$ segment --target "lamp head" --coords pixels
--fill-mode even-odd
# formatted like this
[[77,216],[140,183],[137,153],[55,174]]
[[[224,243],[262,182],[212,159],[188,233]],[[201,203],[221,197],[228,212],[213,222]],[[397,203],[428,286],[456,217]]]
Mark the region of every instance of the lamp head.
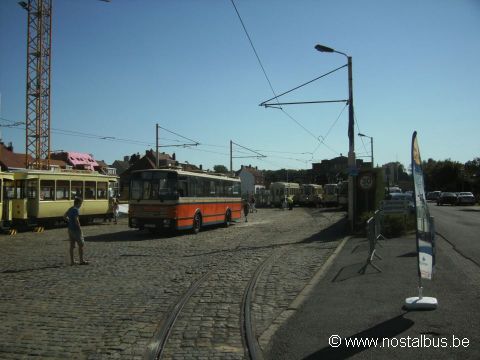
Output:
[[324,46],[319,44],[315,45],[315,47],[317,51],[323,52],[327,52],[331,53],[335,51],[335,50],[329,47]]

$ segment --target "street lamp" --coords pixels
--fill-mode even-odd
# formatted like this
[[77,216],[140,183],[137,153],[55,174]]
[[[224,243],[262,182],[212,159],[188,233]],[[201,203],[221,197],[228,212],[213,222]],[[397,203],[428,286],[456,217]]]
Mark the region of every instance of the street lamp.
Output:
[[346,56],[348,63],[348,83],[349,97],[348,101],[349,109],[348,135],[349,141],[348,164],[348,170],[349,174],[348,181],[348,217],[351,231],[354,231],[355,217],[355,192],[354,177],[357,173],[354,144],[354,117],[353,96],[352,73],[352,57],[344,53],[323,45],[318,44],[314,47],[317,51],[331,53],[336,53]]
[[358,133],[358,136],[363,137],[369,138],[371,143],[371,158],[372,168],[376,167],[374,165],[373,145],[373,137],[366,135],[362,133]]

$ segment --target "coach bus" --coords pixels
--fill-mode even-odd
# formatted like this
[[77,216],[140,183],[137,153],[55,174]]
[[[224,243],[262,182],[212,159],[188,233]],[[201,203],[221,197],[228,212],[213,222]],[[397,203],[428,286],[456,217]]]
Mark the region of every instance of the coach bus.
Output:
[[[57,169],[53,170],[17,170],[7,174],[13,177],[13,185],[10,189],[3,186],[3,191],[8,193],[8,201],[11,208],[11,227],[20,228],[35,226],[53,225],[58,222],[64,222],[63,217],[66,210],[73,205],[75,197],[83,197],[83,204],[80,210],[80,222],[85,223],[91,222],[96,218],[106,219],[112,217],[113,213],[111,197],[117,182],[117,177],[101,174],[97,172],[84,170],[72,170]],[[5,202],[2,207],[7,212]],[[3,181],[8,184],[12,180]]]
[[223,224],[227,226],[234,220],[240,219],[242,207],[240,187],[240,179],[200,172],[193,172],[170,168],[163,169],[143,170],[132,172],[130,187],[129,212],[129,227],[140,229],[149,229],[153,232],[164,229],[177,230],[192,229],[193,233],[198,233],[203,225]]
[[295,200],[295,202],[303,206],[317,206],[321,204],[323,199],[323,188],[321,185],[313,184],[301,184],[300,187],[300,191]]
[[294,199],[294,197],[300,193],[300,185],[297,183],[275,182],[270,185],[270,191],[271,201],[272,205],[277,206],[282,206],[289,198],[292,202]]

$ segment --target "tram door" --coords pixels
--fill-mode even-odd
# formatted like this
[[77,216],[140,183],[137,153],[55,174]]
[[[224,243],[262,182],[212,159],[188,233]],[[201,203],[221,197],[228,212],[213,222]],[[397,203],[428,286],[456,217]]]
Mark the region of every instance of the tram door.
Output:
[[12,203],[11,201],[14,197],[14,181],[12,180],[4,179],[1,185],[2,197],[2,210],[1,208],[2,213],[1,219],[3,222],[12,221]]
[[27,218],[36,218],[38,214],[39,208],[39,179],[28,179],[26,186],[27,193],[26,200]]

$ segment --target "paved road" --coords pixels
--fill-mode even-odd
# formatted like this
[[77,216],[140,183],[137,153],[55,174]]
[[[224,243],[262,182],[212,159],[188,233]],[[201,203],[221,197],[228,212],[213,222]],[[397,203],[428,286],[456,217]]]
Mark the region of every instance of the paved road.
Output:
[[480,206],[438,206],[433,203],[429,203],[430,214],[435,217],[436,230],[437,234],[443,238],[452,245],[457,252],[473,261],[480,266]]
[[[480,213],[471,211],[479,208],[442,207],[437,209],[434,204],[432,214],[436,216],[437,230],[442,236],[437,237],[436,265],[433,281],[423,281],[424,295],[436,297],[439,305],[435,311],[407,311],[402,308],[405,297],[417,296],[417,263],[415,238],[413,234],[399,238],[382,241],[377,249],[382,259],[374,258],[374,263],[382,269],[381,273],[368,266],[366,275],[360,275],[359,271],[368,256],[368,244],[365,238],[353,238],[347,242],[322,280],[318,283],[306,302],[283,324],[270,343],[266,358],[273,360],[286,359],[320,360],[331,359],[440,359],[480,359],[480,266],[473,261],[479,248],[478,221]],[[341,339],[336,338],[335,346],[330,346],[329,339],[333,335],[339,335]],[[359,342],[377,340],[377,343]]]
[[241,222],[227,229],[215,228],[204,231],[197,235],[157,236],[128,229],[124,218],[118,225],[100,224],[84,228],[86,239],[86,257],[92,262],[86,266],[68,266],[68,246],[65,229],[48,230],[43,233],[23,233],[16,236],[0,236],[0,359],[28,359],[35,356],[44,359],[142,359],[155,340],[154,336],[178,300],[194,282],[209,271],[214,270],[184,307],[173,329],[164,353],[166,358],[244,359],[245,355],[240,330],[240,306],[247,283],[260,263],[268,258],[272,259],[258,280],[253,307],[255,330],[258,338],[268,331],[275,319],[285,310],[338,245],[345,228],[345,213],[296,208],[292,212],[275,209],[262,209],[249,217],[249,223]]

